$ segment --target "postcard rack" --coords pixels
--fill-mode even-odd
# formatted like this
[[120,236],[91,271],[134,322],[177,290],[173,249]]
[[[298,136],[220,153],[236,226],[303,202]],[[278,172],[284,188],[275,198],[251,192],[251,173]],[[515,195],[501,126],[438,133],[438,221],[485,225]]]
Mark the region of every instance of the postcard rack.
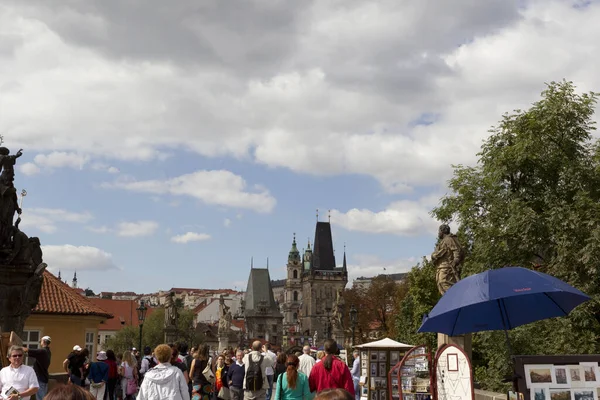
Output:
[[[393,369],[396,373],[394,377],[390,372],[389,379],[389,395],[391,399],[406,400],[434,400],[433,394],[434,386],[432,383],[432,370],[431,355],[427,346],[423,345],[415,347],[408,351],[400,362]],[[395,385],[398,390],[393,390]]]

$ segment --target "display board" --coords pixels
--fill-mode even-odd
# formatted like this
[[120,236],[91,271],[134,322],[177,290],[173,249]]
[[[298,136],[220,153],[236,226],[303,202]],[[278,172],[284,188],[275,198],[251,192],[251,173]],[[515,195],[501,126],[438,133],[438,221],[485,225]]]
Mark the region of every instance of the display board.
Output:
[[454,399],[469,400],[474,400],[475,396],[474,393],[472,367],[469,359],[462,348],[452,344],[448,344],[439,349],[436,355],[434,365],[434,372],[436,385],[435,389],[437,396],[437,400],[450,400]]
[[[388,373],[390,370],[390,366],[395,366],[399,361],[405,352],[397,349],[379,349],[364,349],[360,351],[361,369],[361,381],[363,384],[361,387],[361,397],[370,400],[388,400]],[[399,400],[399,396],[395,398]]]
[[[399,394],[399,400],[430,400],[434,399],[433,392],[434,387],[432,381],[431,356],[427,347],[423,345],[415,347],[408,351],[400,362],[397,371],[398,390]],[[390,385],[393,385],[393,377],[390,376]],[[390,397],[394,392],[390,391]]]
[[519,392],[523,393],[526,399],[535,400],[600,400],[600,355],[571,355],[567,356],[515,356],[515,365],[517,374],[520,378],[518,382]]

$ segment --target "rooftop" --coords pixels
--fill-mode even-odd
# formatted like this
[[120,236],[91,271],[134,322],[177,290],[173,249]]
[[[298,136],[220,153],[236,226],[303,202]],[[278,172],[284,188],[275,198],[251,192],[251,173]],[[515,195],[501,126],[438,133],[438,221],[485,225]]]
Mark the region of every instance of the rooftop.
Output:
[[[99,326],[100,331],[117,331],[121,329],[125,326],[139,326],[139,323],[136,309],[140,306],[135,300],[118,300],[98,298],[91,298],[88,300],[98,307],[106,310],[113,314],[114,318]],[[146,314],[146,319],[156,309],[148,307]]]
[[98,316],[110,319],[114,317],[112,314],[104,309],[93,303],[87,298],[78,293],[75,289],[71,288],[48,271],[44,271],[43,276],[43,282],[38,303],[32,312],[36,314],[85,315]]

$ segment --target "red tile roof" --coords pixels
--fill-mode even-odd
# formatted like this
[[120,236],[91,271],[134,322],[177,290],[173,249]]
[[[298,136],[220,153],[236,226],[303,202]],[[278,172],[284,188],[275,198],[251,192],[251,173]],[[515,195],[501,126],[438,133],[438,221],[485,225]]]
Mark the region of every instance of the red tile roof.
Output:
[[32,311],[33,313],[40,314],[84,315],[93,315],[108,318],[113,318],[112,314],[94,304],[87,298],[78,293],[78,292],[64,283],[48,271],[44,271],[41,292],[37,306]]
[[[138,316],[136,310],[139,306],[138,302],[134,300],[119,300],[96,298],[90,298],[89,300],[98,307],[99,307],[108,311],[114,315],[113,320],[108,320],[103,324],[99,326],[99,331],[117,331],[121,329],[125,326],[139,326]],[[146,314],[146,319],[155,309],[149,307]]]

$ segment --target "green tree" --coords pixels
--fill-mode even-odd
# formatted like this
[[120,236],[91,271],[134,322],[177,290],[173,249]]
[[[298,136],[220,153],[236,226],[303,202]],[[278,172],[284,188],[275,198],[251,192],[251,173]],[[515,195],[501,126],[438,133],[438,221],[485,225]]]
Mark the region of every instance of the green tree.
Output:
[[[143,325],[142,342],[142,346],[149,346],[153,348],[159,344],[164,343],[164,308],[158,308],[148,315]],[[194,328],[195,327],[193,311],[186,309],[179,310],[178,329],[178,341],[185,342],[190,346],[199,344],[202,340],[201,335],[197,334]],[[113,337],[107,341],[108,348],[112,349],[116,352],[121,352],[139,345],[139,327],[127,326],[122,329]]]
[[[467,250],[463,276],[488,269],[514,265],[537,269],[564,280],[592,296],[593,300],[578,308],[568,317],[542,321],[515,329],[510,332],[514,352],[520,354],[557,354],[599,352],[600,320],[600,205],[600,146],[592,137],[594,126],[593,116],[596,99],[596,93],[577,94],[572,82],[551,82],[542,93],[542,98],[526,111],[520,110],[504,115],[498,126],[491,129],[491,135],[484,143],[476,166],[455,166],[454,174],[449,183],[451,193],[442,198],[440,205],[431,212],[433,216],[444,222],[455,221],[459,224],[458,236]],[[501,378],[511,373],[502,331],[474,334],[474,360],[478,379],[490,389],[498,389]]]

